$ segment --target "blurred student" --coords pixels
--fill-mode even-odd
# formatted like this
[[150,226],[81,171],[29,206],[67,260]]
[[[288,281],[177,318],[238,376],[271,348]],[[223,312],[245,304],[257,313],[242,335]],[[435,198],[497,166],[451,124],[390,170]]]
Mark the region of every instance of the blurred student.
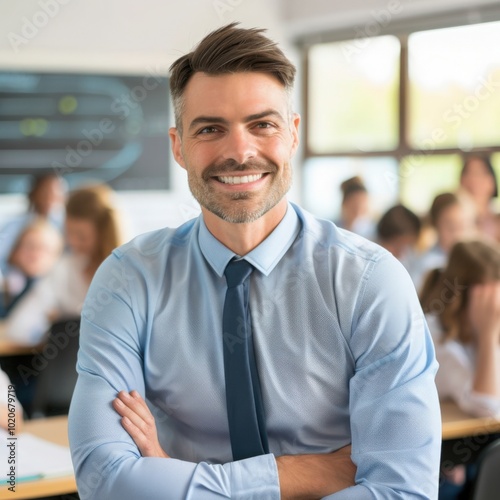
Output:
[[375,234],[375,226],[369,215],[370,209],[370,202],[368,192],[362,180],[358,175],[343,181],[340,187],[342,194],[341,214],[339,220],[335,223],[340,227],[358,234],[372,240]]
[[[441,400],[451,399],[465,412],[478,417],[500,417],[500,249],[492,244],[481,241],[458,242],[451,250],[446,268],[433,270],[426,278],[420,297],[430,331],[434,341],[439,368],[436,378],[438,393]],[[474,481],[475,473],[474,466],[457,465],[442,471],[439,498],[449,500],[467,498]]]
[[24,228],[18,238],[9,256],[7,264],[0,272],[0,318],[5,318],[17,303],[28,291],[37,279],[47,274],[55,264],[62,250],[62,236],[59,231],[55,229],[53,225],[43,219],[39,219]]
[[440,367],[437,374],[436,383],[440,399],[453,399],[463,411],[475,416],[493,416],[500,417],[500,249],[495,245],[481,241],[458,242],[451,250],[448,263],[444,270],[436,269],[429,274],[424,284],[420,297],[436,347],[436,354]]
[[53,172],[49,172],[38,176],[34,178],[31,188],[27,196],[28,202],[28,208],[27,212],[13,218],[0,229],[0,266],[4,266],[15,242],[24,228],[38,218],[46,219],[56,227],[62,230],[64,219],[64,205],[66,193],[66,188],[65,183],[62,178]]
[[377,231],[378,243],[389,251],[408,268],[410,264],[415,257],[415,247],[419,238],[421,229],[421,223],[419,217],[405,206],[400,204],[392,207],[383,214],[377,225]]
[[465,160],[460,177],[460,186],[471,198],[475,207],[477,228],[483,236],[498,241],[500,240],[500,226],[499,215],[495,213],[492,203],[493,199],[498,196],[498,185],[496,176],[491,163],[488,157],[484,156],[472,155]]
[[66,239],[69,250],[46,277],[39,281],[18,303],[9,316],[6,327],[8,337],[17,342],[29,345],[36,345],[42,341],[45,333],[53,322],[60,319],[79,316],[91,280],[100,263],[109,255],[114,248],[121,244],[121,230],[117,214],[112,199],[112,190],[105,185],[97,185],[76,190],[70,194],[66,207]]
[[475,234],[473,214],[468,211],[466,206],[458,195],[453,193],[443,193],[436,196],[429,211],[430,221],[436,233],[436,243],[418,257],[414,264],[412,265],[410,274],[418,291],[421,288],[425,275],[432,269],[445,267],[447,262],[449,253],[454,244],[471,237]]

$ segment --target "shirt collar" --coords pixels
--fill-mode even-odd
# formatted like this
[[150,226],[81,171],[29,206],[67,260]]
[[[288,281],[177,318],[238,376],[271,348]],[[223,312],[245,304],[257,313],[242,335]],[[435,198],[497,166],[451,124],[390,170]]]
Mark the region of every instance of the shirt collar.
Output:
[[[245,259],[266,276],[271,272],[292,244],[299,233],[301,228],[301,224],[297,214],[292,204],[288,203],[287,210],[285,215],[278,225],[268,237],[249,253],[244,256]],[[201,250],[205,258],[217,274],[222,277],[226,266],[233,257],[240,257],[229,249],[214,237],[207,228],[202,215],[200,215],[200,219],[198,239]]]

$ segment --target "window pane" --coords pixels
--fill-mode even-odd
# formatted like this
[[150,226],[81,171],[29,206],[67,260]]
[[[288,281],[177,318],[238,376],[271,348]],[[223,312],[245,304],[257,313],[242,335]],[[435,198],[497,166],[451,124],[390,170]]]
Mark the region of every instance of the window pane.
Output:
[[409,142],[411,146],[429,150],[438,148],[457,147],[468,151],[471,147],[498,145],[500,141],[500,22],[422,32],[411,35],[408,42],[410,87],[409,98]]
[[430,208],[433,200],[436,195],[443,192],[455,191],[458,187],[462,161],[460,155],[416,155],[404,158],[398,175],[400,182],[402,203],[415,212],[421,214],[426,214]]
[[324,153],[348,151],[382,151],[396,148],[398,141],[398,101],[399,81],[398,77],[400,46],[398,38],[390,36],[336,43],[318,44],[313,46],[309,51],[308,94],[308,144],[311,151],[319,154]]
[[369,159],[361,158],[322,158],[309,158],[304,165],[303,178],[304,207],[317,216],[336,221],[340,215],[340,208],[342,197],[340,186],[343,181],[351,177],[358,175],[362,178],[369,193],[374,219],[378,218],[384,211],[396,202],[398,185],[394,180],[397,176],[397,163],[395,159],[387,157]]

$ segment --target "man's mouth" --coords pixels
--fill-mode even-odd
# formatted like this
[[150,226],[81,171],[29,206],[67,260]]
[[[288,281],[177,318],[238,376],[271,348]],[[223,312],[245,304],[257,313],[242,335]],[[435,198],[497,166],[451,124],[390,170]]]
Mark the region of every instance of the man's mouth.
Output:
[[266,174],[261,173],[259,174],[239,176],[217,176],[217,180],[225,184],[229,184],[233,185],[240,184],[245,184],[249,183],[254,182],[260,179]]

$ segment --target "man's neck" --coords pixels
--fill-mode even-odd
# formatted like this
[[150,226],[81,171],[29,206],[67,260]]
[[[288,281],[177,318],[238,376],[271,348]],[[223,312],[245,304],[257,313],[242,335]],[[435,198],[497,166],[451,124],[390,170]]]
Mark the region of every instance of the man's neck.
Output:
[[213,236],[228,248],[240,256],[244,256],[266,239],[279,224],[285,215],[287,210],[288,205],[286,199],[283,199],[274,207],[263,216],[253,222],[247,223],[233,223],[227,222],[202,207],[203,218],[208,229]]

